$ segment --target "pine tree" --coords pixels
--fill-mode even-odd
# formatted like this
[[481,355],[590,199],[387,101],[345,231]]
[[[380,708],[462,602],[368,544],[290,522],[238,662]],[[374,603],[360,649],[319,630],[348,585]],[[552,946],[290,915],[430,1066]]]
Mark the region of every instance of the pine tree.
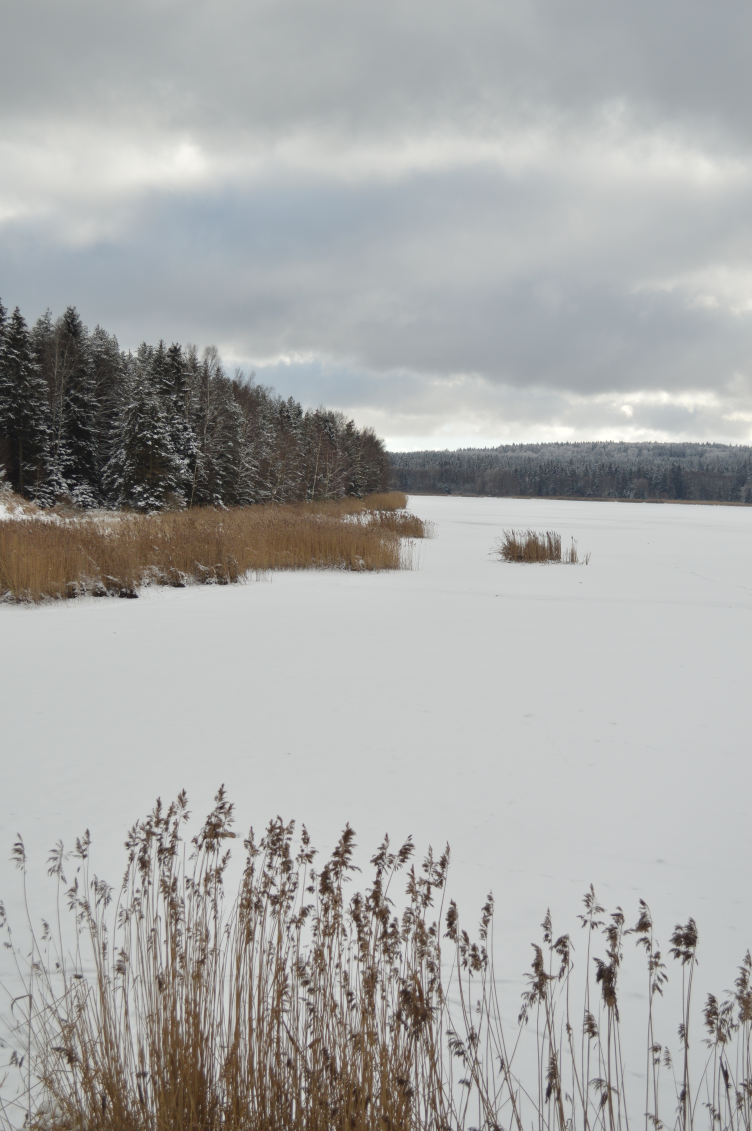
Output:
[[3,343],[0,367],[0,400],[2,415],[0,427],[6,472],[14,490],[40,502],[47,501],[47,478],[50,438],[49,408],[46,385],[34,356],[30,335],[25,321],[17,306],[9,320],[3,319]]

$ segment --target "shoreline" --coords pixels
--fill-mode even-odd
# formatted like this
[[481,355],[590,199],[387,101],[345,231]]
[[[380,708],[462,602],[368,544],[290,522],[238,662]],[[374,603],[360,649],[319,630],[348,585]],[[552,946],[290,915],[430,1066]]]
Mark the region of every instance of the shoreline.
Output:
[[752,504],[736,501],[714,500],[668,499],[648,498],[644,499],[620,497],[544,495],[496,495],[459,492],[446,493],[442,492],[414,490],[405,487],[404,493],[410,496],[444,498],[472,498],[509,499],[533,501],[589,502],[664,505],[687,505],[736,507],[752,509]]

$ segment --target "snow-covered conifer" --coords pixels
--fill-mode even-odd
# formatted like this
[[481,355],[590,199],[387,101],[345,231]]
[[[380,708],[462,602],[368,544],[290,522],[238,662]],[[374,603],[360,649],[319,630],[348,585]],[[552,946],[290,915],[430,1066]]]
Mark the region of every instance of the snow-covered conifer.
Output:
[[[7,323],[7,311],[0,298],[0,435],[2,435],[8,408],[9,387],[6,380],[5,366]],[[2,456],[0,452],[0,466],[2,466]]]
[[79,506],[93,506],[98,500],[100,492],[98,449],[98,408],[94,367],[88,332],[74,307],[68,307],[63,316],[53,323],[49,310],[37,321],[32,332],[32,341],[36,357],[48,388],[51,422],[50,487],[56,496],[67,496]]
[[248,378],[239,373],[232,384],[234,397],[242,412],[242,465],[240,475],[241,485],[238,496],[250,502],[264,502],[272,499],[273,483],[272,471],[276,436],[276,399],[268,388],[255,383],[255,373]]
[[104,483],[108,497],[118,505],[144,511],[159,511],[170,505],[181,505],[183,501],[182,489],[186,471],[184,462],[174,448],[169,418],[152,373],[153,351],[143,344],[136,358],[132,360],[120,411],[120,420],[114,439],[112,454],[104,472]]
[[342,442],[346,457],[347,477],[345,485],[345,494],[361,498],[365,495],[367,487],[368,477],[364,451],[363,439],[352,420],[345,422],[343,433]]
[[269,496],[271,501],[286,502],[305,497],[306,489],[306,456],[303,433],[304,414],[301,406],[291,397],[286,400],[279,398],[275,398],[274,429],[275,433],[269,468],[270,490]]
[[[307,413],[293,397],[285,399],[237,371],[233,380],[224,373],[218,351],[213,346],[199,356],[194,346],[142,346],[136,359],[120,350],[116,339],[99,326],[89,335],[74,307],[54,321],[49,309],[35,324],[30,334],[31,354],[39,382],[35,387],[36,408],[46,401],[49,436],[45,476],[37,475],[45,500],[66,497],[85,507],[100,501],[152,509],[175,504],[226,506],[310,498],[337,498],[383,488],[389,470],[381,442],[339,413],[321,408]],[[9,418],[11,400],[4,356],[9,320],[0,304],[0,421]],[[0,466],[11,466],[8,438],[0,425]],[[27,469],[17,481],[29,485]]]
[[160,392],[169,420],[169,425],[174,450],[184,470],[184,476],[181,488],[183,495],[187,500],[191,487],[191,470],[194,465],[197,445],[189,414],[190,404],[190,385],[188,364],[180,345],[174,343],[165,351],[161,341],[155,355],[155,368],[158,375]]
[[66,463],[64,467],[64,476],[73,501],[81,506],[93,506],[99,497],[99,486],[96,425],[97,410],[94,369],[87,330],[74,306],[66,309],[58,329],[62,347],[69,359],[68,377],[62,405]]
[[4,455],[3,462],[7,476],[14,490],[39,502],[47,501],[47,481],[50,441],[49,405],[46,386],[35,358],[29,331],[17,306],[9,319],[4,317],[3,334],[2,361],[0,365],[0,402],[1,406],[0,439]]
[[96,326],[89,338],[89,347],[93,369],[96,419],[95,425],[97,460],[97,475],[101,487],[103,479],[103,472],[111,457],[120,418],[120,405],[125,384],[126,360],[118,345],[117,339],[100,326]]
[[196,442],[196,451],[189,499],[190,505],[236,505],[242,460],[242,416],[240,408],[232,393],[232,388],[222,369],[217,350],[212,348],[204,351],[204,356],[194,379],[191,412],[192,426]]

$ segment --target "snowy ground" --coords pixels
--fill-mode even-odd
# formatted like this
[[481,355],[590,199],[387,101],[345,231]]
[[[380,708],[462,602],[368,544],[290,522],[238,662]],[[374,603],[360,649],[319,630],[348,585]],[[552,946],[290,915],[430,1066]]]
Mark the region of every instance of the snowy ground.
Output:
[[[693,914],[700,928],[701,983],[722,992],[752,939],[750,890],[750,668],[752,511],[743,508],[415,497],[410,507],[437,524],[437,537],[421,546],[418,571],[386,574],[297,573],[235,587],[151,591],[138,601],[94,600],[36,608],[0,607],[3,795],[0,823],[0,860],[7,860],[17,830],[24,836],[32,861],[32,888],[42,889],[47,847],[92,829],[96,871],[116,882],[122,871],[124,832],[158,795],[169,799],[185,786],[195,812],[204,813],[221,781],[237,803],[240,826],[260,826],[277,813],[306,822],[318,847],[328,849],[347,820],[369,854],[387,829],[395,842],[411,833],[419,849],[450,841],[453,853],[451,890],[472,922],[489,887],[497,896],[497,960],[508,978],[522,973],[547,905],[559,930],[576,930],[580,899],[591,880],[609,909],[620,903],[631,921],[641,895],[651,904],[664,948],[673,925]],[[574,535],[593,556],[589,567],[505,565],[488,553],[504,526],[529,526]],[[9,863],[0,863],[0,898],[16,913],[19,882]]]

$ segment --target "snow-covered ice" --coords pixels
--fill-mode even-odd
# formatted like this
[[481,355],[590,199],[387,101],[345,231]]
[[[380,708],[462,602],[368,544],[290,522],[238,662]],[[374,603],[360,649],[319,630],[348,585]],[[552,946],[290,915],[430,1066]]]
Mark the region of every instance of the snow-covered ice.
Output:
[[[693,914],[700,929],[700,977],[722,992],[752,940],[750,781],[750,646],[752,623],[752,511],[746,508],[420,497],[410,507],[436,524],[436,538],[421,545],[419,570],[375,575],[331,572],[284,573],[242,586],[149,591],[140,601],[92,600],[35,608],[0,607],[3,797],[0,815],[0,860],[7,861],[16,832],[23,834],[31,860],[32,889],[46,892],[45,851],[60,837],[68,844],[87,826],[93,831],[95,871],[115,882],[122,873],[124,833],[159,794],[166,800],[185,787],[196,815],[206,812],[221,781],[237,805],[239,825],[259,828],[276,813],[306,823],[318,848],[328,849],[347,820],[355,827],[364,855],[389,831],[395,842],[412,833],[417,849],[452,843],[451,891],[472,923],[489,887],[497,897],[497,961],[509,977],[523,972],[547,906],[559,930],[575,930],[581,896],[591,881],[610,910],[619,903],[632,921],[640,895],[650,903],[664,947],[673,924]],[[488,554],[496,537],[507,527],[554,528],[593,554],[589,567],[503,565]],[[0,899],[17,912],[19,883],[10,863],[0,863]]]

